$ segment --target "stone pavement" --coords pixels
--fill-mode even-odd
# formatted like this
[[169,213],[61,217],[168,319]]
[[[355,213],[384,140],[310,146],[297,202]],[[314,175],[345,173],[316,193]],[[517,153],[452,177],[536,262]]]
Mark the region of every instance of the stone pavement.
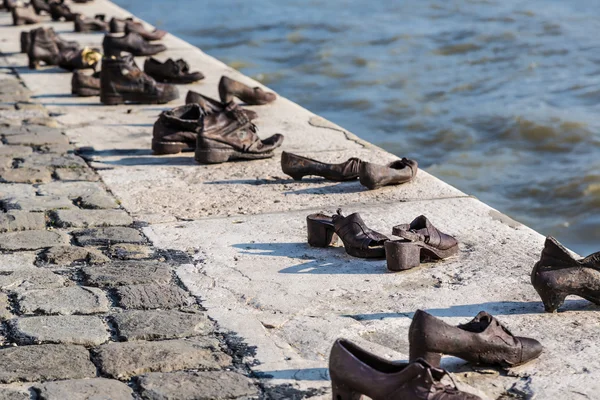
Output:
[[[547,315],[528,278],[543,246],[543,236],[421,170],[413,183],[368,192],[356,182],[333,183],[313,178],[298,183],[281,174],[278,152],[273,159],[215,165],[197,165],[189,152],[163,158],[150,154],[151,128],[161,110],[182,104],[187,88],[217,98],[217,82],[223,73],[252,85],[260,85],[170,34],[163,41],[169,50],[157,58],[183,58],[206,75],[205,81],[180,87],[181,99],[165,106],[130,105],[102,107],[96,98],[77,98],[70,95],[70,74],[51,67],[28,71],[26,56],[18,53],[20,31],[32,27],[11,27],[9,15],[0,13],[0,104],[0,178],[0,256],[0,314],[4,346],[0,350],[0,398],[37,398],[68,399],[107,398],[182,399],[215,398],[330,399],[327,356],[336,337],[345,336],[390,359],[402,360],[408,357],[407,331],[413,312],[420,307],[452,324],[466,322],[482,309],[494,314],[516,334],[540,339],[546,350],[535,362],[507,370],[476,367],[449,356],[443,362],[462,387],[489,399],[592,399],[600,392],[599,309],[580,299],[567,300],[565,313]],[[422,214],[462,242],[458,258],[396,274],[386,272],[385,261],[356,259],[345,254],[343,248],[315,249],[306,245],[305,216],[316,211],[334,212],[340,206],[348,213],[359,211],[369,226],[383,233]],[[282,149],[337,163],[353,156],[382,163],[396,158],[336,125],[281,97],[273,104],[255,108],[260,135],[285,134]],[[101,44],[102,34],[74,34],[71,23],[44,22],[64,37],[93,47]],[[96,0],[91,4],[73,7],[87,15],[128,16],[127,12],[106,0]]]

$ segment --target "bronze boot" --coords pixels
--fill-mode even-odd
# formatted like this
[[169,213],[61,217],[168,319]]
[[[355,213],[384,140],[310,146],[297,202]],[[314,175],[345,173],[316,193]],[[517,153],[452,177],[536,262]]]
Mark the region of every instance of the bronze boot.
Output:
[[106,34],[103,41],[103,48],[105,56],[120,56],[121,52],[126,52],[136,56],[151,56],[166,50],[165,46],[161,44],[151,44],[137,33],[131,32],[121,37],[117,37]]
[[50,14],[50,6],[47,0],[31,0],[30,4],[34,9],[36,14],[39,15],[43,12]]
[[576,259],[553,237],[547,237],[539,262],[535,263],[531,276],[532,284],[540,296],[547,312],[556,312],[564,302],[567,295],[577,295],[600,306],[600,252],[595,253],[583,259]]
[[206,115],[224,112],[226,108],[234,109],[239,108],[245,115],[251,121],[258,118],[258,115],[254,111],[242,108],[234,103],[224,104],[219,101],[190,90],[187,94],[185,100],[186,104],[190,104],[194,103],[199,105],[202,109]]
[[442,354],[451,355],[468,361],[477,364],[495,365],[503,367],[514,367],[528,362],[538,357],[544,348],[536,339],[515,336],[495,318],[489,314],[482,311],[469,323],[455,327],[447,324],[441,320],[421,310],[417,310],[413,318],[409,331],[410,361],[422,358],[434,366],[439,366]]
[[179,95],[177,88],[172,85],[158,83],[141,71],[135,63],[132,56],[126,56],[124,57],[106,57],[103,59],[102,68],[100,75],[101,83],[101,90],[100,99],[103,104],[112,105],[122,104],[126,102],[132,102],[146,104],[162,104],[177,99]]
[[29,68],[34,69],[38,68],[40,62],[43,62],[47,65],[58,65],[61,59],[60,49],[54,39],[54,35],[49,30],[41,28],[31,32],[31,44],[28,52],[29,64]]
[[77,13],[73,13],[67,5],[61,2],[51,2],[50,5],[50,14],[53,21],[59,21],[63,19],[70,22],[75,21],[78,14]]
[[239,159],[251,160],[269,158],[274,155],[273,151],[282,145],[284,137],[280,134],[275,134],[268,138],[261,140],[257,133],[257,128],[248,118],[244,112],[233,104],[229,104],[223,112],[204,116],[204,128],[198,136],[195,155],[196,162],[205,163],[219,163]]
[[161,113],[153,128],[152,150],[155,155],[176,154],[188,150],[193,151],[196,146],[197,135],[203,130],[204,124],[204,113],[198,104],[188,104]]
[[359,178],[361,184],[371,190],[377,189],[387,185],[396,185],[408,182],[413,180],[417,173],[418,165],[416,161],[404,158],[385,165],[380,165],[373,163],[364,162],[361,164]]
[[363,395],[373,400],[481,400],[478,396],[458,390],[455,386],[446,385],[441,380],[449,373],[444,370],[432,366],[423,360],[416,360],[410,363],[398,362],[393,362],[366,351],[348,340],[338,338],[331,349],[329,360],[329,372],[332,384],[332,400],[354,400],[361,399]]
[[82,97],[99,96],[100,94],[100,73],[96,72],[92,75],[86,75],[81,72],[77,71],[73,73],[71,84],[72,88],[72,94]]
[[330,164],[324,163],[308,158],[283,151],[281,158],[281,166],[284,173],[290,176],[295,180],[300,180],[305,176],[318,176],[333,181],[343,181],[354,180],[359,176],[359,172],[362,161],[357,158],[351,158],[342,163],[336,164]]
[[28,24],[28,25],[35,24],[39,23],[39,20],[34,11],[32,7],[13,7],[12,10],[13,24],[16,26]]
[[262,105],[274,102],[277,96],[273,93],[264,91],[259,87],[252,88],[237,81],[231,79],[225,76],[222,76],[218,87],[220,98],[223,103],[229,103],[236,97],[248,105]]

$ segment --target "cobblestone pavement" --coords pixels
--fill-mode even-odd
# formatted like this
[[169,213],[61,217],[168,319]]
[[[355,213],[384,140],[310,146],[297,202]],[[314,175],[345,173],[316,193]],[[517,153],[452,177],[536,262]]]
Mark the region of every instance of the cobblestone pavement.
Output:
[[78,399],[228,399],[265,397],[257,381],[247,377],[248,369],[239,361],[248,350],[238,338],[221,333],[215,323],[206,316],[199,297],[191,295],[177,278],[173,270],[189,261],[189,255],[183,252],[155,249],[81,156],[76,155],[69,141],[45,109],[30,98],[30,93],[10,68],[1,68],[0,73],[0,320],[0,400],[42,399],[53,400]]

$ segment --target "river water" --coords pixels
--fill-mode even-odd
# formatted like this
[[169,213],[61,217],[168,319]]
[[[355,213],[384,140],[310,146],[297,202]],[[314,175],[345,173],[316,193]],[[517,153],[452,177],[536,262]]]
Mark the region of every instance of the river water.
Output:
[[600,8],[594,1],[534,0],[527,2],[509,0],[455,1],[243,0],[115,0],[132,13],[180,37],[294,101],[399,156],[414,157],[425,170],[546,235],[554,235],[564,244],[583,255],[600,250],[600,40]]

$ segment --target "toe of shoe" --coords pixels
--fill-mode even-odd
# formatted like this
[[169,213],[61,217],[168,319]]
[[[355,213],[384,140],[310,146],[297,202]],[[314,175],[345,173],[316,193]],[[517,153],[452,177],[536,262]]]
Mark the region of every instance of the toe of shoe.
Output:
[[539,357],[543,350],[543,347],[541,343],[535,339],[523,337],[518,337],[519,341],[521,342],[522,348],[521,363],[524,363]]

